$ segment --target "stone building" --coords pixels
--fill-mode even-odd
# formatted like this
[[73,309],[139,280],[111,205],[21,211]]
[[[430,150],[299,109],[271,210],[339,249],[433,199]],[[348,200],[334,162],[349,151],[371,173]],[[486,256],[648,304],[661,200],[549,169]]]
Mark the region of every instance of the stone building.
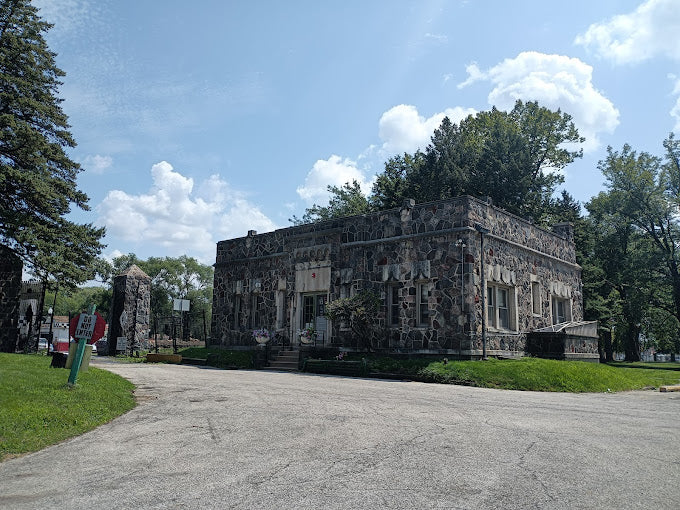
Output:
[[314,327],[317,343],[351,348],[355,344],[344,324],[332,324],[323,316],[326,303],[367,289],[380,297],[382,305],[375,319],[379,334],[374,348],[401,351],[408,350],[449,353],[463,357],[481,357],[484,346],[489,356],[516,356],[525,353],[528,333],[546,329],[553,335],[568,328],[553,325],[577,324],[581,333],[587,328],[586,335],[568,343],[575,357],[597,357],[597,345],[593,328],[582,323],[583,310],[580,266],[576,262],[572,225],[559,223],[550,232],[481,200],[466,196],[453,199],[419,204],[407,199],[402,208],[282,229],[259,235],[251,230],[246,237],[218,242],[215,270],[211,344],[225,346],[252,345],[252,329],[263,327],[273,330],[296,346],[301,328]]

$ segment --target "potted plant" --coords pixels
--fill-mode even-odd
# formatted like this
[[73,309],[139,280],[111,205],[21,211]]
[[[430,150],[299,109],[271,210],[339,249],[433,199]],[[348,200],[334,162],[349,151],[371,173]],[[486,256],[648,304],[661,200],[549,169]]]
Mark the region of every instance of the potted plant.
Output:
[[305,344],[309,344],[314,342],[315,329],[311,325],[304,328],[298,332],[299,338],[301,343]]
[[262,345],[267,343],[270,339],[271,336],[269,331],[264,328],[259,329],[255,329],[252,333],[254,338],[257,343]]

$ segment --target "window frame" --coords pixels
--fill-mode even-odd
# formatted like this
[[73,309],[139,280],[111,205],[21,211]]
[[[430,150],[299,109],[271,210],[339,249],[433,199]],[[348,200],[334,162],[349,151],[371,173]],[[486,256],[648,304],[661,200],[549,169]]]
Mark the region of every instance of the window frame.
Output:
[[[498,331],[502,331],[517,332],[517,310],[515,298],[516,292],[516,288],[511,286],[503,285],[494,282],[487,282],[486,318],[488,327]],[[500,305],[499,295],[505,295],[504,303],[505,307]]]
[[387,284],[386,301],[386,312],[387,326],[391,328],[396,328],[400,326],[400,315],[401,303],[399,297],[399,285],[395,284]]
[[531,294],[532,314],[535,316],[540,316],[542,312],[541,287],[539,281],[531,281]]
[[[571,299],[562,297],[554,294],[551,298],[551,319],[552,325],[562,324],[563,323],[570,322],[572,319],[572,312]],[[557,305],[563,305],[564,309],[563,312],[565,314],[561,317],[558,313]],[[559,321],[558,319],[562,318],[565,320]]]
[[[429,282],[427,281],[416,282],[416,327],[421,328],[427,328],[431,326],[431,314],[429,308]],[[423,292],[426,294],[423,300]]]

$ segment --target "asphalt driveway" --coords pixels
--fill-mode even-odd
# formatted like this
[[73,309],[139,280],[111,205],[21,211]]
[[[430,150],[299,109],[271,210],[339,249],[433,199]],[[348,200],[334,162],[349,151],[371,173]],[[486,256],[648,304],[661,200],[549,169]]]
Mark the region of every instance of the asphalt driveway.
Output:
[[407,382],[256,371],[227,371],[175,365],[105,364],[94,362],[135,382],[140,403],[136,409],[91,432],[38,452],[0,464],[0,509],[67,508],[71,509],[222,508],[258,509],[461,508],[677,508],[680,497],[680,394],[648,391],[617,394],[557,394],[507,391]]

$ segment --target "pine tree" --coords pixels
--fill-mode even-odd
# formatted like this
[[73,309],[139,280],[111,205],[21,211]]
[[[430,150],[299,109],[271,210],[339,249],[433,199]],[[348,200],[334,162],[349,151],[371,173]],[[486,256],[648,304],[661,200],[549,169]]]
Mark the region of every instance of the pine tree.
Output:
[[0,0],[0,243],[14,252],[42,279],[58,278],[62,284],[72,285],[92,277],[94,260],[104,247],[100,242],[105,230],[89,224],[77,224],[65,218],[73,206],[88,211],[88,196],[77,188],[76,179],[81,167],[69,157],[66,151],[76,145],[69,131],[68,119],[62,110],[58,91],[64,72],[55,65],[55,53],[50,51],[43,36],[52,25],[40,19],[36,8],[27,0]]

